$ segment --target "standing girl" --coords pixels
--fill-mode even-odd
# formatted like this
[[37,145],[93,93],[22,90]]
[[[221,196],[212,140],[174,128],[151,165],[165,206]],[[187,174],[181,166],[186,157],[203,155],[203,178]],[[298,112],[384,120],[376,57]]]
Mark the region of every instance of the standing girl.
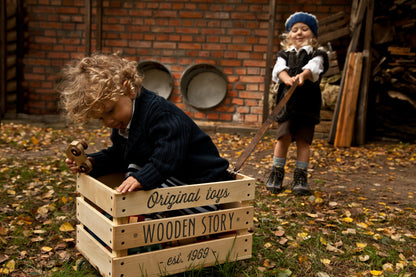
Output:
[[267,189],[273,193],[278,193],[283,189],[284,167],[289,146],[292,141],[296,141],[297,153],[297,159],[292,188],[293,193],[298,195],[309,194],[309,189],[307,183],[307,171],[310,153],[310,147],[313,138],[315,125],[320,122],[321,95],[320,84],[321,76],[328,68],[328,58],[326,52],[318,50],[318,21],[314,15],[302,12],[296,12],[287,19],[285,26],[287,33],[283,35],[282,44],[282,50],[277,53],[277,60],[273,70],[272,77],[273,81],[280,84],[277,96],[278,102],[282,99],[289,88],[298,80],[299,84],[291,98],[276,118],[277,124],[277,142],[275,146],[273,160],[273,168],[266,185]]

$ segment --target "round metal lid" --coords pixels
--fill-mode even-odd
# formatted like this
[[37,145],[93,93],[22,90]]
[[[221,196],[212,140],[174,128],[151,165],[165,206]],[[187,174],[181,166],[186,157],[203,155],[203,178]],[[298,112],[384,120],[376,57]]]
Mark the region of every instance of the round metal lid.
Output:
[[227,92],[227,83],[226,76],[215,66],[207,64],[198,64],[190,67],[183,73],[180,84],[182,94],[186,102],[195,108],[204,109],[215,107],[221,103],[225,97]]
[[166,99],[169,98],[173,90],[173,77],[170,71],[162,64],[156,61],[145,61],[138,64],[138,70],[143,73],[144,77],[143,82],[143,87],[151,91],[152,91]]

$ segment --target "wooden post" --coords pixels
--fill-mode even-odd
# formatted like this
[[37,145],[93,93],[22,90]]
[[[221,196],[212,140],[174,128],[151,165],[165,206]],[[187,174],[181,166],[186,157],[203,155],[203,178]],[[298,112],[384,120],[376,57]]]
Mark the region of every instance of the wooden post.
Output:
[[85,45],[85,56],[89,56],[91,53],[91,30],[92,6],[92,0],[85,0]]
[[16,91],[17,97],[16,112],[21,114],[24,110],[24,92],[22,87],[23,75],[23,60],[24,56],[25,38],[25,23],[24,4],[24,0],[17,0],[17,9],[16,13],[17,21],[17,37],[16,70],[16,78],[17,86]]
[[269,23],[268,36],[267,55],[265,73],[265,81],[263,101],[263,114],[262,123],[266,120],[269,114],[269,93],[271,81],[272,66],[273,60],[274,33],[275,29],[276,4],[276,0],[271,0],[269,6]]
[[368,93],[370,80],[371,70],[371,44],[374,8],[374,0],[368,0],[367,14],[366,19],[364,38],[363,63],[363,75],[360,89],[358,110],[357,111],[356,134],[356,138],[355,140],[356,144],[361,145],[365,144],[366,136],[367,106],[368,108]]
[[6,1],[1,1],[0,8],[0,21],[2,25],[0,29],[1,44],[0,45],[0,83],[0,119],[3,117],[6,111],[6,101],[7,93],[6,95],[7,87],[6,69],[7,51],[7,36],[6,32],[7,28]]
[[97,0],[97,12],[96,16],[97,20],[96,25],[97,23],[96,41],[96,47],[97,51],[101,51],[102,47],[102,21],[103,11],[102,4],[103,6],[102,0]]

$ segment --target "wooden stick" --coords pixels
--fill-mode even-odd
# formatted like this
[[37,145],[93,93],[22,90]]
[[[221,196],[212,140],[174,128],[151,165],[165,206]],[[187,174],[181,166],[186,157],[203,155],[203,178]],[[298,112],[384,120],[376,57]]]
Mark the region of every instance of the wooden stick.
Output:
[[276,117],[289,100],[299,83],[297,79],[292,87],[288,90],[284,96],[273,110],[271,114],[267,118],[264,122],[261,127],[257,132],[255,136],[252,140],[249,145],[243,153],[239,157],[233,170],[234,173],[237,173],[241,168],[241,167],[247,159],[271,124],[274,122]]

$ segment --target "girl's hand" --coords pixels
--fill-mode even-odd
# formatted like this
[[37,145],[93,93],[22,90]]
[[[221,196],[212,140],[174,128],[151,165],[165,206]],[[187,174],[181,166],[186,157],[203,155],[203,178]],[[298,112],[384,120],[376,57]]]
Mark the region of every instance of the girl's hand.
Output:
[[293,77],[290,77],[288,73],[286,71],[282,71],[278,76],[278,77],[281,81],[282,82],[287,86],[291,86],[293,85],[295,81],[297,76]]
[[134,177],[130,176],[125,180],[124,180],[122,184],[116,189],[116,191],[122,193],[131,192],[131,191],[143,189],[143,187],[139,181],[137,181]]
[[305,80],[310,79],[312,76],[312,74],[310,70],[309,69],[305,69],[304,71],[296,76],[296,77],[294,78],[299,80],[299,86],[302,86],[304,84]]
[[77,165],[75,161],[75,160],[67,158],[65,161],[66,165],[70,171],[74,174],[79,173],[81,172],[79,167]]

